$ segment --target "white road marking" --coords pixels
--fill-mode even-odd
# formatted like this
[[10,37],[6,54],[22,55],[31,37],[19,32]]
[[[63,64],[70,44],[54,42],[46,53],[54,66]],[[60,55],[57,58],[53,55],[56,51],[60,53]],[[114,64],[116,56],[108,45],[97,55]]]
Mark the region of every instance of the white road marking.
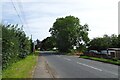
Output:
[[89,65],[78,62],[76,63],[80,64],[84,66],[88,66],[86,67],[92,68],[99,71],[103,71],[101,69],[93,67],[94,66],[89,66]]
[[71,59],[65,58],[63,58],[69,61],[71,61]]

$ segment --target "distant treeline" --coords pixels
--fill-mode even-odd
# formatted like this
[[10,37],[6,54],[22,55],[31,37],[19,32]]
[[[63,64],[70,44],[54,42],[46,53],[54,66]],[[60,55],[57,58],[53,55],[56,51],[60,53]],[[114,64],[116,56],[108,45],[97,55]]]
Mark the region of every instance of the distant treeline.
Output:
[[94,49],[99,51],[104,49],[111,48],[120,48],[120,34],[118,35],[112,34],[111,36],[105,35],[102,37],[97,37],[91,40],[88,45],[88,49]]
[[30,37],[27,37],[25,33],[22,29],[23,28],[18,28],[18,25],[6,25],[0,24],[0,27],[2,27],[2,67],[3,69],[8,68],[6,67],[13,63],[21,59],[26,57],[27,55],[31,53],[31,42],[33,41],[28,38]]

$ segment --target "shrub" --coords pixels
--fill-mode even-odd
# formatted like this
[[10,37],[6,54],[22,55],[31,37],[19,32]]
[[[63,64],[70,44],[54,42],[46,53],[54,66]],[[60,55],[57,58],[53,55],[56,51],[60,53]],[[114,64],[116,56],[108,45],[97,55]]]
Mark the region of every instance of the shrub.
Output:
[[111,59],[114,61],[115,61],[119,60],[116,58]]

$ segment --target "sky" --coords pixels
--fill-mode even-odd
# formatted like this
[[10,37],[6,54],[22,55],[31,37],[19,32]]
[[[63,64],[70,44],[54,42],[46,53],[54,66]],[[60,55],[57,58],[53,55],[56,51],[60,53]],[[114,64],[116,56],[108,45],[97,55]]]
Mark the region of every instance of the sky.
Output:
[[24,24],[23,29],[27,35],[28,36],[30,37],[32,34],[32,39],[35,40],[37,39],[42,40],[49,36],[50,36],[49,30],[53,25],[53,24],[57,18],[63,17],[71,15],[79,18],[80,20],[80,24],[84,25],[85,24],[87,23],[89,27],[90,30],[88,35],[90,39],[97,37],[101,37],[105,34],[111,35],[112,34],[118,34],[118,3],[120,0],[5,0],[1,3],[0,1],[0,5],[3,4],[0,7],[0,13],[2,13],[2,15],[0,15],[0,20],[1,18],[2,23],[7,24],[19,24],[19,26],[20,28],[22,24],[23,26]]

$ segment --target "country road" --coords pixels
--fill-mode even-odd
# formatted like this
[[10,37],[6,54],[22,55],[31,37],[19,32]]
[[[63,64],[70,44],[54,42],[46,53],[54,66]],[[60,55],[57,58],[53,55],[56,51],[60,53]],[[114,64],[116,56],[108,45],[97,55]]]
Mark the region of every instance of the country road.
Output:
[[59,78],[118,78],[118,67],[117,65],[107,64],[109,63],[104,63],[96,61],[89,60],[80,58],[73,56],[69,56],[57,54],[53,54],[48,52],[41,52],[40,55],[44,57],[45,57],[46,60],[48,64],[51,69],[54,76],[54,77]]

